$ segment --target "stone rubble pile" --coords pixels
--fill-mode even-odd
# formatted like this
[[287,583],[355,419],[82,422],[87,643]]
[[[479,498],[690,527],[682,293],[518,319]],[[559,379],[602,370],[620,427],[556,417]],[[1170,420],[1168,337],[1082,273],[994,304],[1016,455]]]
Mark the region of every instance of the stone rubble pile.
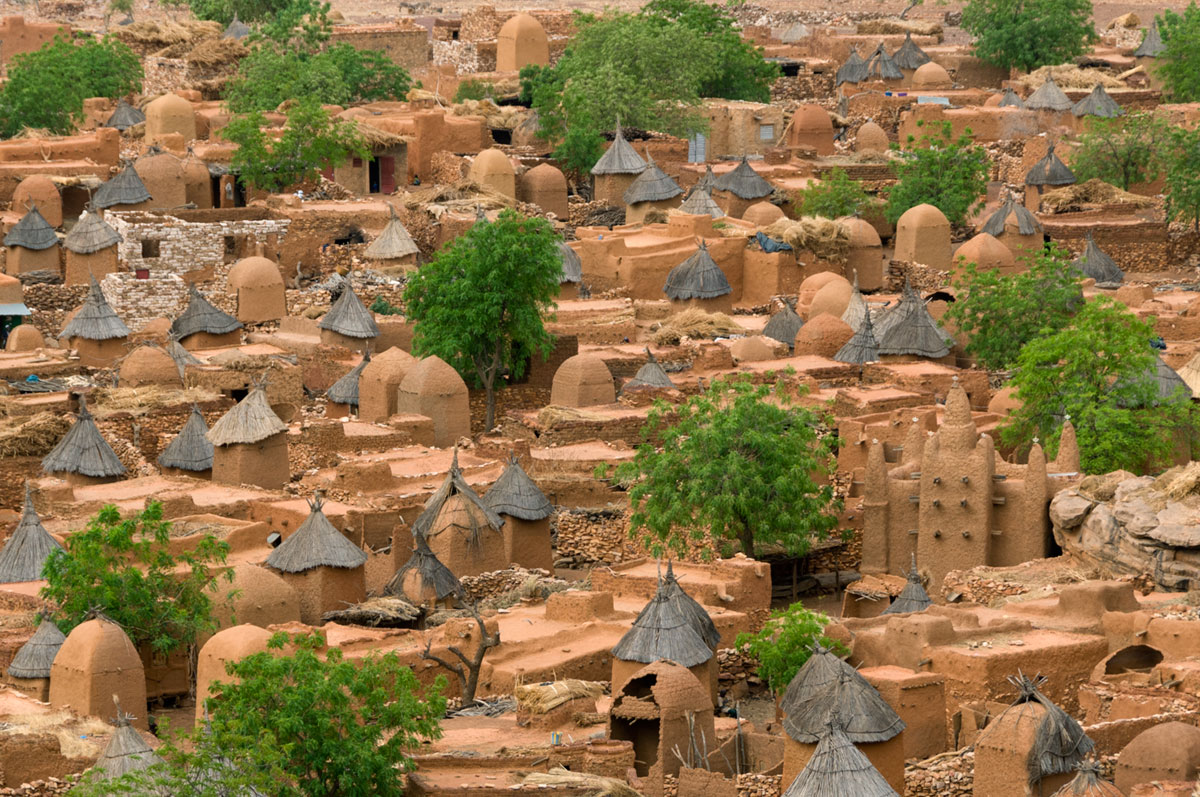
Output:
[[968,749],[954,753],[946,754],[907,766],[905,773],[905,794],[909,797],[969,797],[973,795],[974,751]]

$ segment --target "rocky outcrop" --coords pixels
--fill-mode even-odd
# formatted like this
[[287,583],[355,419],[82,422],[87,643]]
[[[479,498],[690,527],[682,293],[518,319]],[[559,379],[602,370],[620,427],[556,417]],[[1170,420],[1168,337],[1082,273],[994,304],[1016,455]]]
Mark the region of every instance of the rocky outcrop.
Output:
[[1055,539],[1063,550],[1086,565],[1109,571],[1114,576],[1147,574],[1161,590],[1178,591],[1200,588],[1200,462],[1168,471],[1158,478],[1138,477],[1123,471],[1083,480],[1078,487],[1062,490],[1051,500],[1049,511]]

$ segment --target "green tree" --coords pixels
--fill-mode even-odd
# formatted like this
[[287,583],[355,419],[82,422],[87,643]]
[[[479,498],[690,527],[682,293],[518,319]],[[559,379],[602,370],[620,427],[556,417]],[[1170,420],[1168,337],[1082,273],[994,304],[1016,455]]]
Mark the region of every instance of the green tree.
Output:
[[841,656],[849,655],[850,651],[838,641],[824,635],[824,630],[830,621],[828,616],[808,610],[798,601],[787,608],[773,611],[763,627],[755,634],[740,633],[736,640],[736,646],[747,651],[757,662],[757,675],[766,681],[771,691],[777,694],[785,689],[812,654],[817,644]]
[[1065,63],[1084,53],[1097,38],[1091,18],[1092,4],[1090,0],[970,0],[963,9],[962,27],[974,36],[974,52],[981,60],[1006,69],[1032,71],[1043,66]]
[[468,100],[482,100],[493,96],[493,85],[485,81],[472,78],[468,78],[459,83],[452,100],[453,103],[459,103]]
[[934,124],[935,135],[923,132],[919,141],[909,135],[909,147],[892,167],[898,179],[890,191],[885,212],[888,221],[894,224],[905,211],[917,205],[926,203],[937,207],[953,225],[963,225],[970,214],[977,209],[986,193],[990,170],[990,163],[985,149],[973,143],[970,129],[955,140],[949,121]]
[[965,352],[975,357],[980,365],[990,370],[1009,370],[1015,365],[1023,346],[1037,337],[1053,333],[1067,325],[1082,299],[1069,252],[1055,245],[1039,251],[1023,254],[1019,259],[1027,269],[1017,274],[1004,275],[993,269],[979,271],[975,263],[963,263],[953,280],[957,300],[949,305],[945,318],[969,339]]
[[832,219],[856,214],[869,204],[871,199],[859,182],[853,179],[842,169],[834,168],[816,185],[798,192],[796,196],[796,203],[804,216],[818,216]]
[[414,324],[413,350],[420,356],[436,355],[456,368],[462,376],[480,384],[487,393],[486,429],[491,429],[495,421],[495,393],[506,373],[511,380],[522,377],[528,359],[535,354],[547,357],[554,339],[546,330],[542,318],[553,310],[562,268],[556,235],[546,219],[526,217],[506,208],[494,222],[480,222],[438,252],[430,262],[411,274],[404,294],[407,316]]
[[[212,571],[225,563],[229,545],[207,534],[190,551],[171,553],[170,523],[163,520],[161,503],[151,501],[141,513],[123,519],[115,506],[105,506],[83,529],[67,536],[65,551],[54,551],[46,562],[41,596],[56,607],[53,617],[65,634],[97,610],[123,627],[135,645],[147,644],[157,653],[164,654],[192,646],[199,635],[214,632],[218,626],[212,616],[212,600],[219,578]],[[232,571],[225,570],[225,580],[232,580]]]
[[344,120],[336,121],[310,96],[295,103],[287,112],[287,124],[277,139],[264,129],[266,122],[261,113],[255,112],[232,120],[221,132],[223,138],[239,146],[232,159],[232,169],[250,186],[271,192],[277,192],[301,182],[315,180],[323,168],[341,163],[352,157],[367,157],[369,152],[355,124]]
[[236,15],[240,21],[248,24],[269,20],[293,4],[293,0],[186,0],[193,13],[198,19],[216,21],[223,25],[228,25]]
[[1164,168],[1163,153],[1171,139],[1171,125],[1165,120],[1152,113],[1137,113],[1111,119],[1091,118],[1072,158],[1072,169],[1080,182],[1090,179],[1097,178],[1128,191],[1134,184],[1151,182],[1159,177]]
[[1174,102],[1191,102],[1200,101],[1200,8],[1194,0],[1180,14],[1168,9],[1157,20],[1164,47],[1163,52],[1156,58],[1154,72],[1162,79],[1168,98]]
[[1155,356],[1149,344],[1154,332],[1151,324],[1126,311],[1125,306],[1103,297],[1086,303],[1068,326],[1024,344],[1011,380],[1020,404],[1001,429],[1002,441],[1019,449],[1028,449],[1034,438],[1040,438],[1049,456],[1056,454],[1064,418],[1069,416],[1077,434],[1082,470],[1087,473],[1104,473],[1118,469],[1140,472],[1150,464],[1165,461],[1174,449],[1179,434],[1193,425],[1190,394],[1182,388],[1171,398],[1158,398],[1154,376]]
[[34,52],[15,55],[9,65],[7,82],[0,89],[0,137],[14,137],[24,128],[44,129],[54,134],[65,135],[71,133],[82,117],[84,99],[94,97],[117,98],[140,90],[143,73],[139,57],[128,46],[113,38],[87,39],[77,44],[60,35]]
[[1173,131],[1173,145],[1168,151],[1166,169],[1166,205],[1169,218],[1186,224],[1191,223],[1195,232],[1200,232],[1200,131],[1178,128]]
[[723,553],[735,542],[748,557],[765,545],[779,545],[791,555],[802,555],[814,540],[824,539],[836,526],[840,504],[823,478],[832,469],[831,442],[821,431],[822,417],[798,402],[805,391],[780,379],[773,385],[755,385],[748,376],[715,379],[706,391],[675,407],[659,401],[650,411],[636,455],[615,469],[616,481],[631,485],[629,495],[633,510],[630,533],[658,556],[669,550],[684,554],[691,544],[704,543]]

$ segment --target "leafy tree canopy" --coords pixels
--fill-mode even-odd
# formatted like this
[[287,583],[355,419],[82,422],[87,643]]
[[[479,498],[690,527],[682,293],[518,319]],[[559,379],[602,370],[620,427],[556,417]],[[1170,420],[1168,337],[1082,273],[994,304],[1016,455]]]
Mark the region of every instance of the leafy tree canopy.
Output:
[[1083,53],[1097,38],[1091,18],[1092,0],[970,0],[963,9],[962,27],[974,36],[974,52],[981,60],[1006,69],[1014,68],[1025,71],[1033,71],[1043,66],[1066,63]]
[[151,501],[141,513],[123,519],[115,506],[105,506],[83,529],[67,536],[65,551],[54,551],[46,562],[41,596],[57,608],[53,618],[65,634],[97,610],[123,627],[135,645],[147,644],[162,655],[194,644],[197,636],[217,630],[211,614],[213,593],[218,582],[211,569],[224,563],[230,546],[208,534],[192,550],[173,555],[170,548],[170,523],[163,520],[161,503]]
[[1177,128],[1172,132],[1172,145],[1168,150],[1166,168],[1167,172],[1166,181],[1167,213],[1172,220],[1192,224],[1195,231],[1200,233],[1200,131]]
[[254,23],[269,20],[287,9],[294,0],[187,0],[187,4],[198,19],[215,21],[227,26],[235,16],[244,23]]
[[1089,119],[1087,127],[1072,158],[1072,169],[1079,181],[1097,178],[1128,191],[1134,184],[1151,182],[1159,177],[1164,167],[1164,152],[1171,138],[1171,124],[1153,113],[1136,113],[1111,119]]
[[1004,443],[1027,450],[1035,437],[1041,439],[1049,457],[1056,454],[1064,417],[1069,416],[1077,434],[1082,470],[1088,473],[1104,473],[1121,468],[1138,473],[1169,458],[1179,434],[1194,427],[1189,393],[1182,388],[1171,398],[1159,399],[1154,378],[1155,356],[1150,344],[1154,327],[1126,311],[1124,306],[1105,297],[1087,302],[1067,326],[1027,342],[1021,350],[1012,379],[1020,404],[1000,431]]
[[1167,8],[1157,20],[1165,50],[1156,58],[1154,71],[1162,79],[1169,99],[1175,102],[1191,102],[1200,101],[1200,8],[1194,0],[1184,9],[1182,15]]
[[802,214],[808,216],[818,216],[832,219],[856,214],[863,210],[871,201],[870,197],[859,182],[853,179],[842,169],[834,168],[816,185],[799,192],[797,196],[799,206]]
[[765,624],[756,634],[739,633],[736,642],[738,648],[745,646],[751,656],[756,659],[758,676],[766,681],[771,691],[777,694],[784,690],[811,656],[815,645],[819,644],[840,656],[849,655],[849,650],[841,643],[824,635],[824,630],[830,621],[826,615],[808,610],[799,602],[787,608],[773,611]]
[[898,180],[889,193],[886,216],[893,225],[906,210],[921,204],[930,204],[942,211],[952,225],[963,225],[970,214],[977,209],[986,193],[990,170],[990,164],[985,150],[974,143],[969,130],[955,140],[949,121],[933,124],[934,134],[924,132],[919,141],[910,135],[908,149],[903,152],[904,157],[892,166]]
[[8,66],[8,80],[0,89],[0,137],[16,136],[23,128],[44,129],[53,134],[64,135],[72,133],[82,117],[84,99],[95,97],[116,98],[140,91],[143,73],[139,57],[125,44],[108,36],[99,40],[89,38],[76,43],[61,35],[34,52],[15,55]]
[[723,554],[731,550],[734,541],[748,557],[764,546],[780,546],[791,555],[802,555],[814,540],[823,539],[836,528],[839,503],[829,485],[820,478],[832,468],[831,444],[820,428],[825,419],[798,401],[805,392],[781,379],[773,385],[755,385],[748,376],[714,380],[706,391],[675,407],[659,401],[650,412],[637,454],[615,470],[616,481],[631,485],[629,492],[633,512],[630,532],[658,556],[670,550],[682,554],[693,544],[702,543]]
[[287,123],[278,137],[272,135],[262,114],[256,111],[233,120],[221,131],[222,137],[239,146],[232,159],[232,168],[250,186],[271,192],[277,192],[301,182],[315,180],[322,169],[332,165],[337,165],[352,157],[367,157],[369,152],[355,124],[344,120],[333,120],[313,97],[305,97],[287,110]]
[[1022,347],[1039,336],[1054,333],[1067,325],[1083,299],[1069,253],[1054,245],[1047,249],[1022,255],[1020,260],[1027,270],[1006,276],[993,269],[979,271],[975,263],[964,263],[954,278],[957,300],[947,308],[946,319],[969,338],[966,351],[988,370],[1006,370],[1015,366]]
[[486,390],[488,402],[486,425],[490,430],[494,422],[496,391],[504,375],[519,379],[531,354],[547,357],[554,339],[544,328],[543,316],[552,312],[562,270],[556,235],[548,221],[535,217],[525,217],[508,208],[493,222],[480,221],[437,253],[433,259],[410,276],[404,295],[407,316],[414,324],[413,352],[421,356],[436,355],[453,366],[464,378],[477,382]]

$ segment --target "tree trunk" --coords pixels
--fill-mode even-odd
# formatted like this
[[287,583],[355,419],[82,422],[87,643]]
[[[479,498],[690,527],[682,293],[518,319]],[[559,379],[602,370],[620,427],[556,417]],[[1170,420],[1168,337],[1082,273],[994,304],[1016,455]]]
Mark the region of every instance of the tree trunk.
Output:
[[750,558],[754,558],[754,535],[749,522],[744,517],[741,521],[741,528],[738,537],[740,545],[744,554]]
[[495,387],[493,382],[486,386],[486,406],[485,433],[490,432],[494,425],[495,419]]

